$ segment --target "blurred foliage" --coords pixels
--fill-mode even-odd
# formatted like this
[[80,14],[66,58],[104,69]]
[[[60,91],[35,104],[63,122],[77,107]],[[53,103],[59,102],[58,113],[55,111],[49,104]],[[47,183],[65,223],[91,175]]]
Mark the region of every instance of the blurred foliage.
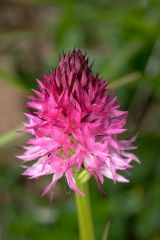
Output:
[[[13,61],[12,67],[8,69],[0,64],[0,80],[6,80],[25,90],[29,90],[35,86],[34,79],[47,71],[51,68],[57,66],[59,53],[66,52],[75,48],[79,48],[86,52],[91,59],[95,59],[94,71],[99,72],[104,79],[108,79],[115,87],[117,79],[121,80],[116,92],[125,109],[129,109],[130,113],[128,123],[128,127],[132,133],[141,131],[137,141],[138,148],[136,152],[143,164],[134,167],[131,171],[131,183],[126,185],[117,184],[115,185],[106,179],[104,186],[107,196],[102,198],[95,184],[91,179],[91,196],[95,229],[97,240],[102,238],[102,234],[109,219],[110,219],[109,240],[119,239],[148,240],[160,240],[160,157],[158,145],[160,141],[160,100],[160,5],[158,0],[127,1],[123,0],[116,1],[94,0],[71,1],[67,0],[57,1],[45,0],[16,1],[0,1],[0,10],[19,7],[21,10],[32,11],[32,16],[26,14],[21,25],[14,24],[14,19],[5,25],[0,22],[0,38],[6,36],[16,39],[14,47],[3,49],[6,54],[7,50]],[[52,203],[46,198],[40,198],[40,193],[47,181],[42,179],[37,182],[30,182],[20,175],[21,171],[16,160],[12,157],[8,163],[2,160],[0,177],[1,193],[0,201],[2,221],[0,229],[0,237],[7,240],[58,239],[78,240],[78,233],[76,213],[73,194],[66,193],[64,180],[58,185]],[[16,42],[24,42],[27,46],[31,46],[30,37],[34,42],[28,55],[23,55],[17,46]],[[49,15],[44,25],[41,22],[38,13]],[[9,145],[3,148],[1,158],[5,156],[5,152],[12,146]],[[131,77],[136,74],[140,77],[135,81],[131,82]],[[35,22],[37,17],[41,23]],[[123,82],[128,83],[124,87]]]

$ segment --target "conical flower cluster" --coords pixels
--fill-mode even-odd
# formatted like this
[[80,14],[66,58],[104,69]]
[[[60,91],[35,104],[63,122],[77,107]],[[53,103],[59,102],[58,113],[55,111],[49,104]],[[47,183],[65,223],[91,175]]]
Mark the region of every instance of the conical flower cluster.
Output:
[[[29,96],[30,100],[27,104],[28,107],[33,109],[32,113],[24,113],[28,119],[28,123],[24,123],[25,128],[24,132],[34,135],[27,143],[24,154],[18,157],[24,161],[24,165],[27,165],[24,174],[32,178],[38,178],[45,175],[52,175],[52,180],[46,188],[44,194],[48,192],[62,176],[65,176],[69,187],[78,193],[82,194],[78,188],[74,176],[74,169],[78,170],[85,169],[91,176],[95,176],[102,184],[105,177],[112,179],[115,182],[128,182],[128,180],[119,174],[119,170],[124,171],[131,167],[131,160],[139,161],[137,157],[128,151],[135,148],[132,144],[134,139],[123,141],[118,139],[118,135],[125,131],[124,126],[126,122],[127,112],[119,110],[120,105],[117,101],[116,97],[107,87],[107,82],[99,79],[98,75],[94,75],[86,57],[80,50],[62,56],[58,67],[47,75],[43,76],[42,81],[37,80],[39,87],[39,91],[33,90],[35,96]],[[33,161],[33,164],[28,166],[26,163]]]

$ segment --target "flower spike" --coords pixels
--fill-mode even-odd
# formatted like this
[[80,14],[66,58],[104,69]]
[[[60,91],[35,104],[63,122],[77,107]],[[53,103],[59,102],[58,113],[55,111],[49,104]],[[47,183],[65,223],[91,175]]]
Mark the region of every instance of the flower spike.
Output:
[[31,178],[38,178],[45,175],[52,175],[52,181],[46,188],[43,194],[45,194],[54,187],[56,183],[62,176],[66,177],[69,188],[81,195],[84,195],[78,188],[74,176],[74,170],[79,171],[82,169],[88,172],[95,180],[102,192],[102,184],[105,176],[115,182],[128,182],[128,180],[119,174],[118,171],[124,171],[131,167],[131,161],[139,161],[136,155],[127,151],[136,148],[132,144],[135,139],[127,140],[118,140],[118,135],[126,131],[125,126],[127,116],[127,112],[119,110],[120,105],[117,101],[116,96],[107,88],[108,82],[100,79],[98,74],[94,75],[92,72],[92,64],[88,66],[88,58],[79,50],[76,49],[67,55],[63,54],[60,60],[58,68],[52,71],[47,75],[43,76],[41,81],[37,80],[39,91],[33,89],[34,96],[30,96],[26,106],[34,110],[29,113],[24,113],[28,120],[25,124],[25,133],[30,133],[34,136],[27,142],[27,146],[24,153],[17,157],[23,160],[25,167],[28,162],[35,162],[26,168],[23,174]]

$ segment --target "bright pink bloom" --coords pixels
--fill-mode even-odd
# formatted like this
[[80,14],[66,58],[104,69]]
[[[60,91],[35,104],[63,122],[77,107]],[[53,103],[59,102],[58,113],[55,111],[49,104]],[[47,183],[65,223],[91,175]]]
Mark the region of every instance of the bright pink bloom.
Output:
[[117,135],[125,131],[124,126],[126,122],[127,112],[119,110],[120,104],[117,102],[116,97],[110,90],[106,88],[107,82],[99,79],[98,75],[93,75],[91,67],[88,64],[88,60],[79,50],[63,56],[60,61],[58,68],[43,77],[43,82],[37,80],[40,91],[33,90],[36,96],[30,96],[30,101],[27,106],[34,109],[34,113],[24,113],[28,119],[28,123],[24,123],[25,128],[24,132],[29,133],[35,136],[27,142],[28,146],[24,147],[25,153],[18,157],[26,163],[37,160],[33,165],[26,167],[27,168],[23,174],[33,178],[38,178],[44,175],[53,175],[51,183],[45,189],[44,194],[50,190],[61,177],[65,175],[70,188],[80,194],[81,193],[76,184],[73,172],[75,168],[79,169],[86,169],[90,174],[95,176],[103,183],[104,176],[111,179],[115,182],[129,182],[126,178],[117,173],[117,170],[125,170],[131,167],[130,163],[133,160],[139,162],[138,158],[133,154],[127,151],[135,148],[132,144],[135,139],[133,138],[127,141],[118,140]]

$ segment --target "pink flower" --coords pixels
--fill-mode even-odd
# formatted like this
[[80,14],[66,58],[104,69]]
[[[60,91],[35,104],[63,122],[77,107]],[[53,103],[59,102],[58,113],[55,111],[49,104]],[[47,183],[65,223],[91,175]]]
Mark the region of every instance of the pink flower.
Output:
[[76,51],[75,50],[71,53],[63,56],[60,61],[58,68],[48,74],[43,76],[43,82],[37,80],[40,91],[33,90],[36,96],[29,96],[30,100],[27,104],[28,107],[34,109],[33,113],[24,113],[28,119],[28,122],[23,124],[25,128],[24,132],[32,134],[34,137],[29,140],[25,148],[25,153],[18,157],[26,163],[34,161],[33,165],[25,166],[26,170],[23,174],[29,176],[29,178],[38,178],[45,175],[52,175],[52,182],[45,188],[44,195],[48,192],[62,176],[66,177],[69,187],[78,193],[82,194],[78,188],[73,173],[75,169],[85,169],[91,175],[95,176],[102,184],[105,177],[112,179],[115,182],[129,182],[126,178],[120,175],[117,171],[121,170],[124,171],[131,167],[131,161],[139,161],[137,157],[128,151],[135,148],[132,144],[135,138],[126,141],[118,140],[117,136],[125,131],[124,126],[126,122],[127,112],[119,110],[120,104],[117,102],[116,97],[110,90],[106,88],[107,82],[99,79],[98,75],[93,75],[91,67],[88,64],[88,59],[82,54],[80,50]]

